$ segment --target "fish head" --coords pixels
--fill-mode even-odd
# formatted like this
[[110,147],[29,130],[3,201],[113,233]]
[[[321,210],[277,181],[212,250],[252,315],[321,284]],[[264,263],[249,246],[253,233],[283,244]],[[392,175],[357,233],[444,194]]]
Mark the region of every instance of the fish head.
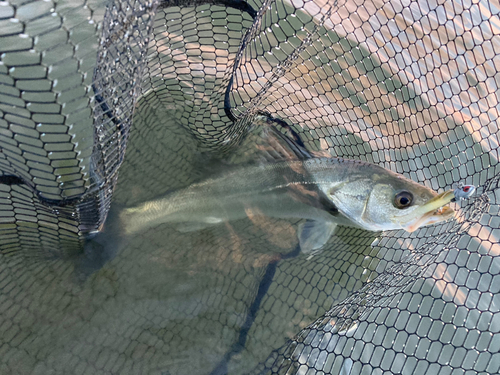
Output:
[[347,181],[331,188],[327,192],[330,198],[340,211],[353,222],[364,229],[376,231],[381,230],[392,230],[403,229],[412,232],[423,226],[439,223],[447,220],[453,217],[455,212],[448,204],[455,196],[453,190],[449,190],[440,194],[401,175],[377,166],[374,172],[355,175]]

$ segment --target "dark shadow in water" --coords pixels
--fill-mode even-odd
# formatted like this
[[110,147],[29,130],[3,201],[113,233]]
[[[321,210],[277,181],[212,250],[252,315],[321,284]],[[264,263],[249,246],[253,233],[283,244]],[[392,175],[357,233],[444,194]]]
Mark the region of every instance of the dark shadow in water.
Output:
[[285,254],[281,254],[274,260],[269,263],[259,285],[256,296],[252,304],[249,308],[245,321],[240,330],[238,339],[232,346],[218,365],[209,375],[224,375],[228,374],[228,364],[232,357],[245,349],[248,333],[254,322],[262,302],[267,293],[276,273],[278,262],[281,260],[295,258],[300,254],[301,250],[298,244],[292,252]]
[[83,250],[74,260],[74,280],[78,283],[83,283],[94,273],[103,268],[106,264],[117,256],[118,250],[124,248],[124,242],[123,237],[118,234],[120,233],[118,213],[123,209],[114,204],[108,214],[104,231],[98,233],[93,237],[86,240],[83,246]]

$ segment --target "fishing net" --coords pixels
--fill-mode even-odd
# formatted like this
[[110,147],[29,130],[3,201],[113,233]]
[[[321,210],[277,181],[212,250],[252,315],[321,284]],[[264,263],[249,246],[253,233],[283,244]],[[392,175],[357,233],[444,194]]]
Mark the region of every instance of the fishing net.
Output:
[[[272,0],[260,2],[236,0],[119,1],[82,0],[40,1],[7,0],[0,3],[0,373],[5,374],[434,374],[491,374],[500,372],[499,143],[498,113],[500,109],[500,4],[495,1],[374,1]],[[410,233],[399,231],[376,233],[340,227],[322,251],[312,257],[299,251],[295,232],[299,221],[252,217],[186,234],[164,224],[127,238],[120,231],[119,211],[204,178],[217,159],[226,165],[275,157],[277,151],[262,141],[262,128],[273,127],[309,150],[376,163],[439,191],[470,183],[478,187],[475,196],[455,204],[457,219]]]

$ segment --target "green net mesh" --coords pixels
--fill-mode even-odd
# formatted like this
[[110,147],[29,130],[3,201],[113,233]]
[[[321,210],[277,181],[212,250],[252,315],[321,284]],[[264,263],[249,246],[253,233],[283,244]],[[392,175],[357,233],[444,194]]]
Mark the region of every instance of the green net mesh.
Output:
[[[21,1],[0,1],[0,374],[339,374],[492,374],[500,372],[500,220],[499,216],[500,4],[495,1],[242,1]],[[267,149],[255,132],[263,116],[293,133],[308,150],[372,162],[402,174],[439,192],[464,183],[476,185],[478,191],[471,199],[457,203],[458,219],[410,232],[369,232],[341,226],[320,254],[310,257],[297,249],[297,221],[251,217],[185,234],[166,224],[132,236],[124,236],[117,218],[121,210],[198,181],[211,173],[211,158],[235,165],[243,160],[272,158],[281,151]]]

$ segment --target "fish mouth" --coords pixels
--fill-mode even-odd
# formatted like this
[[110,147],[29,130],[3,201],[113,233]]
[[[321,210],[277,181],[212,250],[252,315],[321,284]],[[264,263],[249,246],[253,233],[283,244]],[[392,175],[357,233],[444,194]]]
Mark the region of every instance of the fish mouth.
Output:
[[417,208],[407,215],[402,217],[399,223],[406,231],[413,232],[423,226],[434,224],[445,221],[453,217],[455,212],[452,208],[446,205],[451,202],[455,195],[453,190],[449,190],[439,194],[423,205]]

